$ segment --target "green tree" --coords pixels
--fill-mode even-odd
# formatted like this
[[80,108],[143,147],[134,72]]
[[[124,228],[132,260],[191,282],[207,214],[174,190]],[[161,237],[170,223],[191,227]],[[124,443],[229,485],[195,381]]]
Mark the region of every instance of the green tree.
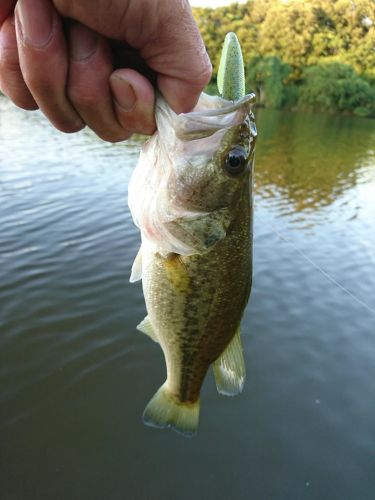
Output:
[[[214,9],[201,8],[193,10],[214,67],[213,81],[215,81],[223,41],[227,32],[235,31],[241,43],[248,75],[247,81],[251,88],[257,91],[259,103],[272,107],[289,106],[298,101],[301,106],[340,112],[351,112],[365,116],[373,116],[373,109],[371,88],[375,86],[375,0],[250,0],[244,4],[236,4]],[[314,69],[309,72],[306,68],[332,64],[345,65],[353,69],[350,74],[336,69],[320,78]],[[313,97],[315,87],[319,87],[320,96]],[[328,107],[320,101],[330,102]],[[303,94],[298,98],[299,90]]]
[[360,78],[350,66],[338,63],[331,63],[312,66],[305,69],[299,95],[299,104],[301,108],[306,108],[318,110],[325,110],[329,112],[340,112],[353,113],[360,116],[375,116],[375,89],[372,88],[369,83]]
[[234,4],[216,9],[206,8],[198,8],[193,10],[207,47],[216,72],[219,60],[221,47],[226,33],[231,30],[236,32],[243,48],[245,60],[249,61],[253,56],[277,56],[293,68],[293,78],[299,80],[304,67],[325,62],[339,62],[351,65],[359,75],[375,75],[375,0],[251,0],[244,4]]
[[247,84],[248,88],[253,89],[257,95],[258,103],[267,107],[276,108],[281,108],[286,102],[286,81],[291,71],[291,67],[283,62],[276,56],[269,56],[265,57],[257,56],[250,60],[247,70]]

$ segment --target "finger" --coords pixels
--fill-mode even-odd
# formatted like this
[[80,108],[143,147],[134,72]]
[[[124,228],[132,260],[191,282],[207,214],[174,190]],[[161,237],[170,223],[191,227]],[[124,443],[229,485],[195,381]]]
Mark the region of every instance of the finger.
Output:
[[34,110],[38,108],[36,103],[28,89],[23,79],[19,64],[16,35],[13,15],[5,20],[0,30],[0,88],[4,94],[8,96],[18,107],[28,110]]
[[155,99],[154,90],[151,84],[147,79],[137,72],[131,69],[118,69],[111,75],[110,82],[114,100],[114,106],[118,120],[124,128],[134,133],[139,133],[149,135],[153,133],[156,127],[154,116],[154,103]]
[[172,108],[177,112],[188,111],[194,107],[200,94],[211,78],[212,67],[190,7],[187,0],[173,0],[168,1],[142,0],[135,1],[125,0],[111,0],[95,3],[96,9],[91,8],[92,0],[53,0],[54,4],[62,15],[76,19],[100,33],[110,38],[114,38],[126,43],[138,50],[140,55],[150,68],[158,74],[158,86]]
[[113,108],[111,92],[109,84],[109,78],[113,70],[111,54],[107,42],[99,35],[79,23],[72,23],[69,27],[69,42],[70,62],[68,88],[68,97],[86,124],[102,139],[111,142],[116,142],[124,140],[130,136],[131,132],[123,128],[118,121]]
[[55,127],[64,132],[74,132],[84,127],[82,120],[67,99],[65,90],[68,70],[68,59],[65,40],[60,18],[49,0],[19,0],[15,9],[16,19],[16,28],[20,66],[24,80],[39,107]]
[[[190,111],[195,105],[202,91],[211,79],[212,66],[197,26],[192,15],[191,9],[187,2],[176,2],[173,12],[161,12],[157,33],[156,42],[152,43],[152,37],[139,53],[158,74],[158,87],[170,105],[177,113]],[[167,2],[160,4],[168,9]]]
[[[119,40],[123,39],[123,25],[126,24],[125,20],[128,8],[133,2],[130,0],[104,0],[92,2],[94,0],[52,0],[53,4],[61,16],[72,19],[81,23],[108,38],[113,38]],[[141,12],[145,9],[145,4],[149,0],[136,0],[136,11]],[[133,23],[132,29],[138,30],[138,22],[134,25]],[[156,5],[159,1],[152,0]],[[146,15],[149,16],[149,10]]]
[[209,82],[211,77],[211,64],[210,62],[203,68],[201,73],[196,76],[194,80],[190,80],[190,77],[180,77],[159,74],[157,80],[159,89],[173,110],[177,113],[190,112],[197,103],[202,91]]
[[1,0],[0,5],[0,25],[4,22],[7,17],[10,16],[13,11],[16,4],[16,0]]

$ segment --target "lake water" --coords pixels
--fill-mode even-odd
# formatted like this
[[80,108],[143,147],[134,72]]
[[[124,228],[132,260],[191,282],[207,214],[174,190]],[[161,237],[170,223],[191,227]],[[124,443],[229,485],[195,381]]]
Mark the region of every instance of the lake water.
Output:
[[375,496],[375,120],[270,111],[258,111],[259,140],[257,147],[254,233],[254,286],[243,320],[243,339],[248,378],[242,396],[227,399],[218,395],[210,372],[202,391],[199,434],[189,440],[175,433],[147,428],[140,422],[144,407],[166,376],[161,348],[134,328],[145,314],[141,285],[128,283],[131,264],[139,246],[139,231],[133,226],[127,205],[127,186],[139,152],[139,140],[117,145],[104,144],[87,131],[69,137],[53,130],[39,114],[22,112],[0,98],[0,500],[222,500],[231,499],[272,500],[373,500]]

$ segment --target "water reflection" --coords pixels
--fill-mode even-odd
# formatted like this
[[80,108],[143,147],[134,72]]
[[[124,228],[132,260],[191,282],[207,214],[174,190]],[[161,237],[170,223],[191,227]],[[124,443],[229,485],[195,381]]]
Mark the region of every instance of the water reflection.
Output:
[[375,159],[375,120],[337,117],[315,114],[307,114],[258,110],[257,119],[260,136],[257,147],[256,176],[257,193],[264,198],[282,198],[277,202],[288,207],[287,214],[292,210],[298,212],[320,208],[334,203],[342,196],[373,170]]

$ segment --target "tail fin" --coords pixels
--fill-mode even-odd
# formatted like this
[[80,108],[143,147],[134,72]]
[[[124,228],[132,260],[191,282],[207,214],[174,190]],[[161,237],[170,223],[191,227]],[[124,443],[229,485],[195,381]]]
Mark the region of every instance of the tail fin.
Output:
[[165,384],[159,388],[159,389],[145,408],[143,415],[143,421],[145,425],[161,428],[171,428],[187,437],[193,436],[197,431],[199,419],[199,413],[200,405],[199,400],[194,403],[184,403],[176,401],[168,392]]

